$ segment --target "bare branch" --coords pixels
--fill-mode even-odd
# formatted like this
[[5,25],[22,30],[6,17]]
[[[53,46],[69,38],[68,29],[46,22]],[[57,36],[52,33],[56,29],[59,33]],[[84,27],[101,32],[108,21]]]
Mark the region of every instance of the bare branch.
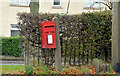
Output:
[[112,5],[112,1],[110,0],[105,0],[102,2],[94,2],[96,3],[100,3],[106,6],[111,10],[112,10],[113,6]]

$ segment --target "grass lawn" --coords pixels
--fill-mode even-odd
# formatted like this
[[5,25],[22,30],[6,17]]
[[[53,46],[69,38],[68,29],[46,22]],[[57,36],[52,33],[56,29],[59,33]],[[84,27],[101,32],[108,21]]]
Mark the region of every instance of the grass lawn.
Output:
[[[15,73],[19,71],[24,71],[24,65],[2,65],[2,74],[6,73],[10,74],[11,73]],[[1,70],[1,66],[0,68]]]

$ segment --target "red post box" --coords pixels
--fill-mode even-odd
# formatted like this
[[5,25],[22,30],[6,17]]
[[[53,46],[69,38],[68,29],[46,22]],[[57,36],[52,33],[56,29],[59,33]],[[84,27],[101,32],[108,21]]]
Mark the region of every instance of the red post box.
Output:
[[55,30],[55,25],[54,21],[43,21],[41,24],[41,48],[45,48],[48,49],[52,48],[56,48],[56,43]]

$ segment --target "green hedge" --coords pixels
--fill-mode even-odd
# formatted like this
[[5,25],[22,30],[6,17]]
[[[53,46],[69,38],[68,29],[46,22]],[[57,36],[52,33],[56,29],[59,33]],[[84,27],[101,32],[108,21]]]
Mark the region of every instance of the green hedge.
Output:
[[4,55],[9,56],[7,55],[11,56],[14,56],[19,57],[23,50],[23,49],[18,46],[21,44],[19,38],[21,37],[1,37],[0,40],[1,38],[2,49],[1,53],[2,51],[2,55]]
[[111,40],[112,30],[111,32],[112,24],[112,12],[110,11],[103,11],[99,12],[95,12],[85,13],[69,15],[63,14],[59,14],[41,13],[20,13],[18,14],[19,18],[19,28],[21,28],[21,32],[20,30],[21,36],[25,36],[25,38],[31,42],[31,44],[35,45],[40,44],[38,41],[39,33],[38,31],[40,20],[41,22],[45,20],[51,21],[54,17],[57,17],[59,20],[60,32],[60,36],[62,51],[62,55],[68,57],[80,56],[79,54],[83,55],[83,52],[85,56],[89,55],[89,59],[90,57],[101,58],[110,58],[111,56]]
[[[112,12],[110,11],[105,11],[101,12],[95,12],[87,13],[83,13],[79,15],[65,15],[63,19],[61,19],[59,20],[64,22],[63,23],[59,23],[66,28],[67,28],[67,29],[63,31],[63,36],[60,38],[64,38],[67,39],[64,37],[68,37],[68,39],[66,40],[63,39],[62,41],[64,42],[62,46],[63,50],[64,53],[63,54],[62,52],[63,56],[67,56],[66,55],[74,57],[74,53],[75,53],[77,57],[78,56],[80,52],[82,55],[83,51],[85,56],[86,55],[89,53],[89,57],[96,57],[101,58],[105,59],[103,58],[109,58],[110,60],[111,54],[111,40],[112,30],[111,32],[112,28]],[[85,45],[84,46],[80,46],[80,43],[81,44]],[[91,53],[92,50],[92,55]],[[66,44],[67,42],[67,46]],[[70,54],[71,52],[71,56]],[[80,50],[79,48],[80,47]]]

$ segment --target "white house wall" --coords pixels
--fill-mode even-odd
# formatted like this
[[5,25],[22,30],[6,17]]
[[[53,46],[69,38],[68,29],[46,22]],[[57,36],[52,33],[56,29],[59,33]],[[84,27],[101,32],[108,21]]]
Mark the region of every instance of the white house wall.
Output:
[[0,38],[1,36],[4,37],[10,37],[11,32],[10,28],[12,27],[9,25],[13,24],[17,24],[18,20],[17,19],[17,13],[20,12],[29,12],[30,11],[29,7],[28,7],[14,6],[10,5],[10,0],[5,0],[0,2],[2,15],[1,18],[2,18],[0,22],[2,22],[2,24],[0,26],[0,30],[3,30],[1,31],[0,32]]
[[[68,1],[70,0],[64,0],[66,1],[62,0],[61,0],[62,4],[61,2],[61,6],[57,7],[58,6],[53,6],[52,3],[53,0],[40,0],[40,6],[39,10],[40,12],[44,12],[45,14],[45,12],[56,13],[66,13],[67,11]],[[77,1],[71,0],[70,1],[69,12],[68,10],[69,14],[74,14],[83,12],[84,11],[83,7],[84,9],[84,0],[79,1],[75,0]]]

